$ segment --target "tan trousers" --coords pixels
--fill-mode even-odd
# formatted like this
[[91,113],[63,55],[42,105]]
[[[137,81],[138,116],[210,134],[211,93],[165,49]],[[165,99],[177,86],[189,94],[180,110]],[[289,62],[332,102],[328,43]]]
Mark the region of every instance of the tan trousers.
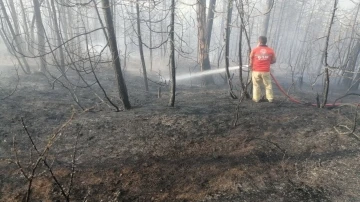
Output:
[[258,102],[260,101],[261,97],[261,87],[260,89],[261,84],[264,84],[265,87],[266,97],[270,103],[271,102],[273,101],[273,93],[271,79],[270,72],[261,72],[253,71],[252,73],[253,91],[253,101]]

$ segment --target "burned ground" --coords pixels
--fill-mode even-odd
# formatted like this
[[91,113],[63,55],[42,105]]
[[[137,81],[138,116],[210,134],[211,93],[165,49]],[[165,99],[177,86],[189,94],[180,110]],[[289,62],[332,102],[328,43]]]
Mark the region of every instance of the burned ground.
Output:
[[[36,161],[37,156],[21,123],[21,116],[38,148],[43,149],[48,142],[52,134],[65,124],[55,139],[46,158],[59,182],[66,190],[69,184],[75,144],[77,141],[75,169],[70,201],[249,201],[360,201],[360,159],[359,140],[356,136],[338,133],[346,131],[344,127],[334,127],[340,124],[352,128],[355,109],[348,106],[337,107],[332,109],[319,109],[311,106],[294,104],[288,101],[276,90],[277,99],[275,103],[243,101],[233,100],[229,97],[226,86],[206,87],[179,85],[174,108],[167,107],[168,99],[167,87],[163,87],[162,98],[157,98],[157,86],[153,83],[149,94],[142,91],[141,78],[131,75],[126,76],[133,109],[126,111],[116,112],[98,99],[87,89],[77,89],[80,101],[88,111],[83,112],[74,104],[67,90],[58,86],[52,89],[47,78],[39,74],[29,76],[21,75],[18,90],[10,97],[1,101],[0,126],[0,201],[23,201],[27,190],[27,181],[16,164],[15,151],[25,172],[30,172],[31,164]],[[32,201],[65,201],[59,189],[44,165],[40,164],[32,185]],[[103,84],[112,99],[119,103],[111,69],[103,69],[101,73]],[[1,75],[2,86],[1,97],[5,96],[15,85],[16,76]],[[234,126],[237,110],[239,114],[236,126]],[[313,99],[304,95],[302,99]]]

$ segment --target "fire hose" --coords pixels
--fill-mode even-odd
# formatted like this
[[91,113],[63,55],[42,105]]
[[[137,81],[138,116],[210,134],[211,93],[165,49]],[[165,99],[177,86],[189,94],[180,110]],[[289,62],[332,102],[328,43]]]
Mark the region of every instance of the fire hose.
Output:
[[[273,80],[278,88],[282,93],[283,94],[291,101],[298,104],[306,104],[290,96],[283,88],[276,79],[271,72],[270,74]],[[342,104],[340,103],[334,103],[332,104],[327,104],[324,106],[331,107],[338,106]],[[317,106],[317,104],[312,104],[314,103],[310,104],[312,106]]]

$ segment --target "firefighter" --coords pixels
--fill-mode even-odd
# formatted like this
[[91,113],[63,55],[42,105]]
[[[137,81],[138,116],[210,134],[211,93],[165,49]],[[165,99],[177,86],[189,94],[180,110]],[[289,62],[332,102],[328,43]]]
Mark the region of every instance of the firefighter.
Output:
[[253,93],[253,102],[259,102],[261,98],[261,90],[260,86],[263,84],[265,88],[267,102],[273,102],[274,99],[272,86],[270,72],[270,65],[276,63],[276,58],[274,50],[266,45],[267,43],[267,37],[263,36],[259,36],[258,43],[257,47],[252,50],[250,56],[250,66],[252,71]]

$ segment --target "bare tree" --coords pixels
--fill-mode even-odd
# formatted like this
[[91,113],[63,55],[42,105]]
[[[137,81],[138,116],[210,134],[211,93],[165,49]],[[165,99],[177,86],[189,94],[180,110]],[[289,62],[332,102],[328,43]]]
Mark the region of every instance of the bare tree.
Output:
[[[241,97],[245,96],[246,98],[250,98],[250,95],[248,91],[247,90],[248,84],[251,82],[244,81],[243,74],[243,32],[245,35],[246,41],[248,46],[248,50],[246,53],[247,57],[249,56],[251,51],[250,40],[245,24],[245,14],[244,5],[242,1],[240,0],[238,3],[236,0],[237,6],[237,7],[240,19],[240,25],[239,44],[238,56],[239,58],[239,78],[242,91],[242,95]],[[249,71],[248,76],[248,80],[251,80],[249,75],[250,73]]]
[[122,73],[120,59],[117,47],[116,37],[115,35],[113,23],[112,18],[111,8],[110,7],[109,0],[102,0],[102,4],[104,11],[104,15],[108,32],[108,41],[109,47],[111,51],[111,55],[114,69],[116,74],[117,84],[119,90],[119,94],[122,101],[125,109],[130,109],[131,105],[128,96],[127,88]]
[[170,31],[170,59],[171,77],[170,98],[169,102],[169,106],[174,107],[175,103],[176,82],[176,76],[175,57],[175,39],[174,41],[175,31],[174,27],[175,23],[175,0],[172,0],[171,3],[171,12]]
[[[151,15],[151,0],[148,0],[148,10],[149,26],[148,24],[149,28],[149,43],[150,47],[152,47],[153,40],[152,23],[151,18],[152,20]],[[150,69],[152,72],[153,66],[153,50],[152,48],[149,49],[150,53]]]
[[[21,41],[19,38],[19,36],[15,31],[12,24],[11,23],[5,6],[3,0],[0,0],[0,4],[2,12],[8,27],[15,42],[15,44],[11,45],[11,47],[14,51],[16,57],[22,69],[25,73],[29,74],[31,73],[30,68],[26,59],[25,59],[23,50],[21,45]],[[9,45],[12,44],[9,39],[7,42]],[[5,34],[4,30],[4,26],[2,26],[3,28],[3,33]]]
[[[18,17],[17,12],[14,5],[14,1],[8,1],[8,4],[10,8],[10,11],[14,27],[16,34],[20,35],[20,30]],[[20,45],[23,47],[23,44]],[[20,39],[21,41],[21,36]]]
[[24,6],[23,1],[24,0],[20,0],[20,5],[22,13],[22,21],[23,21],[22,25],[24,29],[25,35],[25,40],[28,41],[28,47],[27,45],[28,52],[31,48],[30,44],[29,42],[30,38],[29,34],[28,21],[27,13]]
[[335,17],[338,4],[338,0],[334,0],[334,4],[330,22],[327,35],[326,37],[324,54],[325,74],[325,81],[323,93],[323,101],[321,106],[323,109],[326,105],[328,96],[329,88],[329,69],[327,69],[331,66],[329,66],[328,57],[328,51],[330,36]]
[[230,74],[229,67],[230,63],[229,62],[230,42],[231,24],[232,15],[233,7],[233,0],[228,0],[227,15],[226,23],[225,40],[225,64],[227,80],[229,86],[229,90],[230,96],[234,99],[238,98],[237,97],[233,91],[232,78]]
[[206,31],[207,39],[206,41],[208,50],[206,51],[209,52],[211,41],[212,32],[213,26],[214,17],[216,4],[216,0],[210,0],[208,11],[207,18]]
[[55,9],[55,5],[54,1],[56,0],[51,0],[51,6],[53,13],[52,11],[53,19],[53,24],[56,37],[56,43],[59,48],[60,62],[60,67],[59,67],[62,73],[65,74],[65,60],[63,50],[63,48],[61,44],[62,43],[59,26],[56,8]]
[[138,0],[136,0],[136,11],[137,19],[136,17],[137,25],[137,33],[139,50],[142,66],[143,75],[144,79],[145,89],[147,91],[149,91],[147,75],[146,65],[145,62],[143,48],[143,43],[141,34],[140,11],[139,7],[140,1]]
[[[201,69],[201,71],[205,71],[210,69],[209,52],[209,47],[210,38],[207,38],[206,27],[206,0],[197,0],[197,12],[198,34],[198,61],[200,65]],[[203,80],[203,84],[206,85],[210,83],[214,83],[212,76],[205,76]],[[212,17],[208,22],[209,29],[211,29],[212,25]],[[213,10],[211,10],[210,15],[214,16],[213,15]]]
[[41,14],[40,4],[38,0],[33,0],[34,8],[34,13],[36,21],[37,33],[38,52],[38,53],[40,56],[40,70],[41,72],[45,72],[47,67],[46,61],[46,57],[45,52],[46,52],[45,39],[45,30],[44,28],[42,19]]

